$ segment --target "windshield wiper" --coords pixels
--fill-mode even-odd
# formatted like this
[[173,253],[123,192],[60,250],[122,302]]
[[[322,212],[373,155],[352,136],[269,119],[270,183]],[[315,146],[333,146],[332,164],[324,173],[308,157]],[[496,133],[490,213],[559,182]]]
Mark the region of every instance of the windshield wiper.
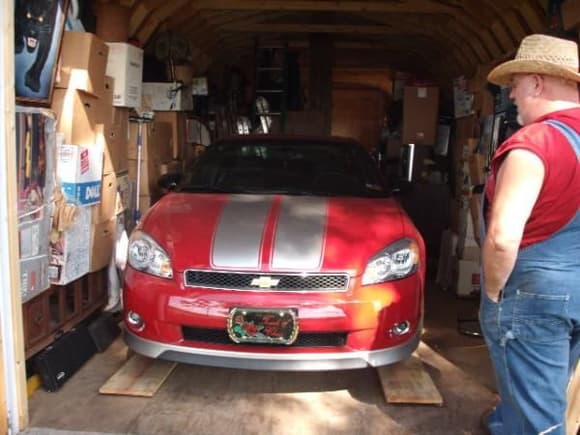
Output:
[[178,191],[182,192],[201,193],[238,193],[243,191],[232,187],[223,187],[207,185],[182,185],[184,186],[179,186]]

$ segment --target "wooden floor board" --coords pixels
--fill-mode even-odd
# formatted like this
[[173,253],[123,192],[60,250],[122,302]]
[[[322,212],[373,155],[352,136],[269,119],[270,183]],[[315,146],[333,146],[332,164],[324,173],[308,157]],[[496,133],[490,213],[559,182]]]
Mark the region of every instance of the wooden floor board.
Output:
[[386,401],[392,404],[412,404],[435,405],[440,406],[444,403],[442,397],[429,374],[425,369],[421,360],[415,353],[409,359],[392,365],[380,367],[377,369]]
[[99,393],[104,394],[123,395],[147,397],[152,397],[175,368],[177,363],[168,361],[152,359],[134,353],[116,373],[111,376],[103,386],[99,389]]
[[566,415],[567,435],[577,435],[580,431],[580,364],[577,364],[576,368],[568,388],[568,406]]

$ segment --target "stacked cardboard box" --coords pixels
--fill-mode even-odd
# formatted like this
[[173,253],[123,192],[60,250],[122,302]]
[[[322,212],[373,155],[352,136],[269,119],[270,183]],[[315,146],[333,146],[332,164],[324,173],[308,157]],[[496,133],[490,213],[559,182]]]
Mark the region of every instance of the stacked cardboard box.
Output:
[[438,113],[439,103],[439,89],[435,87],[411,86],[404,87],[403,108],[403,116],[402,139],[403,144],[430,145],[435,145],[437,141]]
[[171,135],[172,159],[179,160],[183,160],[186,153],[185,147],[186,143],[186,113],[177,111],[161,111],[155,113],[155,121],[158,122],[169,123],[171,130]]
[[[140,97],[140,72],[135,74],[136,63],[127,66],[131,61],[123,53],[138,54],[142,51],[135,47],[123,48],[114,43],[112,48],[94,34],[82,32],[65,32],[61,50],[61,71],[54,94],[52,108],[57,117],[57,131],[62,134],[64,141],[59,160],[61,164],[57,176],[66,197],[58,217],[69,216],[70,220],[56,229],[53,244],[53,266],[52,282],[63,285],[87,273],[99,270],[107,266],[113,253],[116,218],[118,210],[117,173],[128,170],[127,150],[129,110],[127,102],[135,103]],[[61,213],[63,207],[70,207],[74,203],[78,208],[69,214]],[[139,75],[137,90],[131,78]],[[116,74],[114,80],[111,74],[107,75],[109,69]]]

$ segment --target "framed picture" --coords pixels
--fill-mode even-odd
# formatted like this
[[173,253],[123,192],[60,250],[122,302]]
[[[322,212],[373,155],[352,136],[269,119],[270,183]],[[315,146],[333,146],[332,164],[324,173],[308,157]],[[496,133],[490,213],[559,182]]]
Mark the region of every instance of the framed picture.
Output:
[[68,0],[15,0],[15,93],[17,102],[46,106],[50,106],[56,70],[68,4]]

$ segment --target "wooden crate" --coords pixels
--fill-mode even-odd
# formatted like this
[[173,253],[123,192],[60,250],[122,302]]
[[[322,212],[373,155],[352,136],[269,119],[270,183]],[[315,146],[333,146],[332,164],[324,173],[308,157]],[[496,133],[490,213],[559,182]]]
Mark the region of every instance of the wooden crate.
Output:
[[25,349],[25,354],[27,359],[51,344],[54,340],[100,309],[106,304],[108,299],[107,282],[107,268],[86,275],[64,286],[54,285],[44,292],[23,304],[23,314]]

